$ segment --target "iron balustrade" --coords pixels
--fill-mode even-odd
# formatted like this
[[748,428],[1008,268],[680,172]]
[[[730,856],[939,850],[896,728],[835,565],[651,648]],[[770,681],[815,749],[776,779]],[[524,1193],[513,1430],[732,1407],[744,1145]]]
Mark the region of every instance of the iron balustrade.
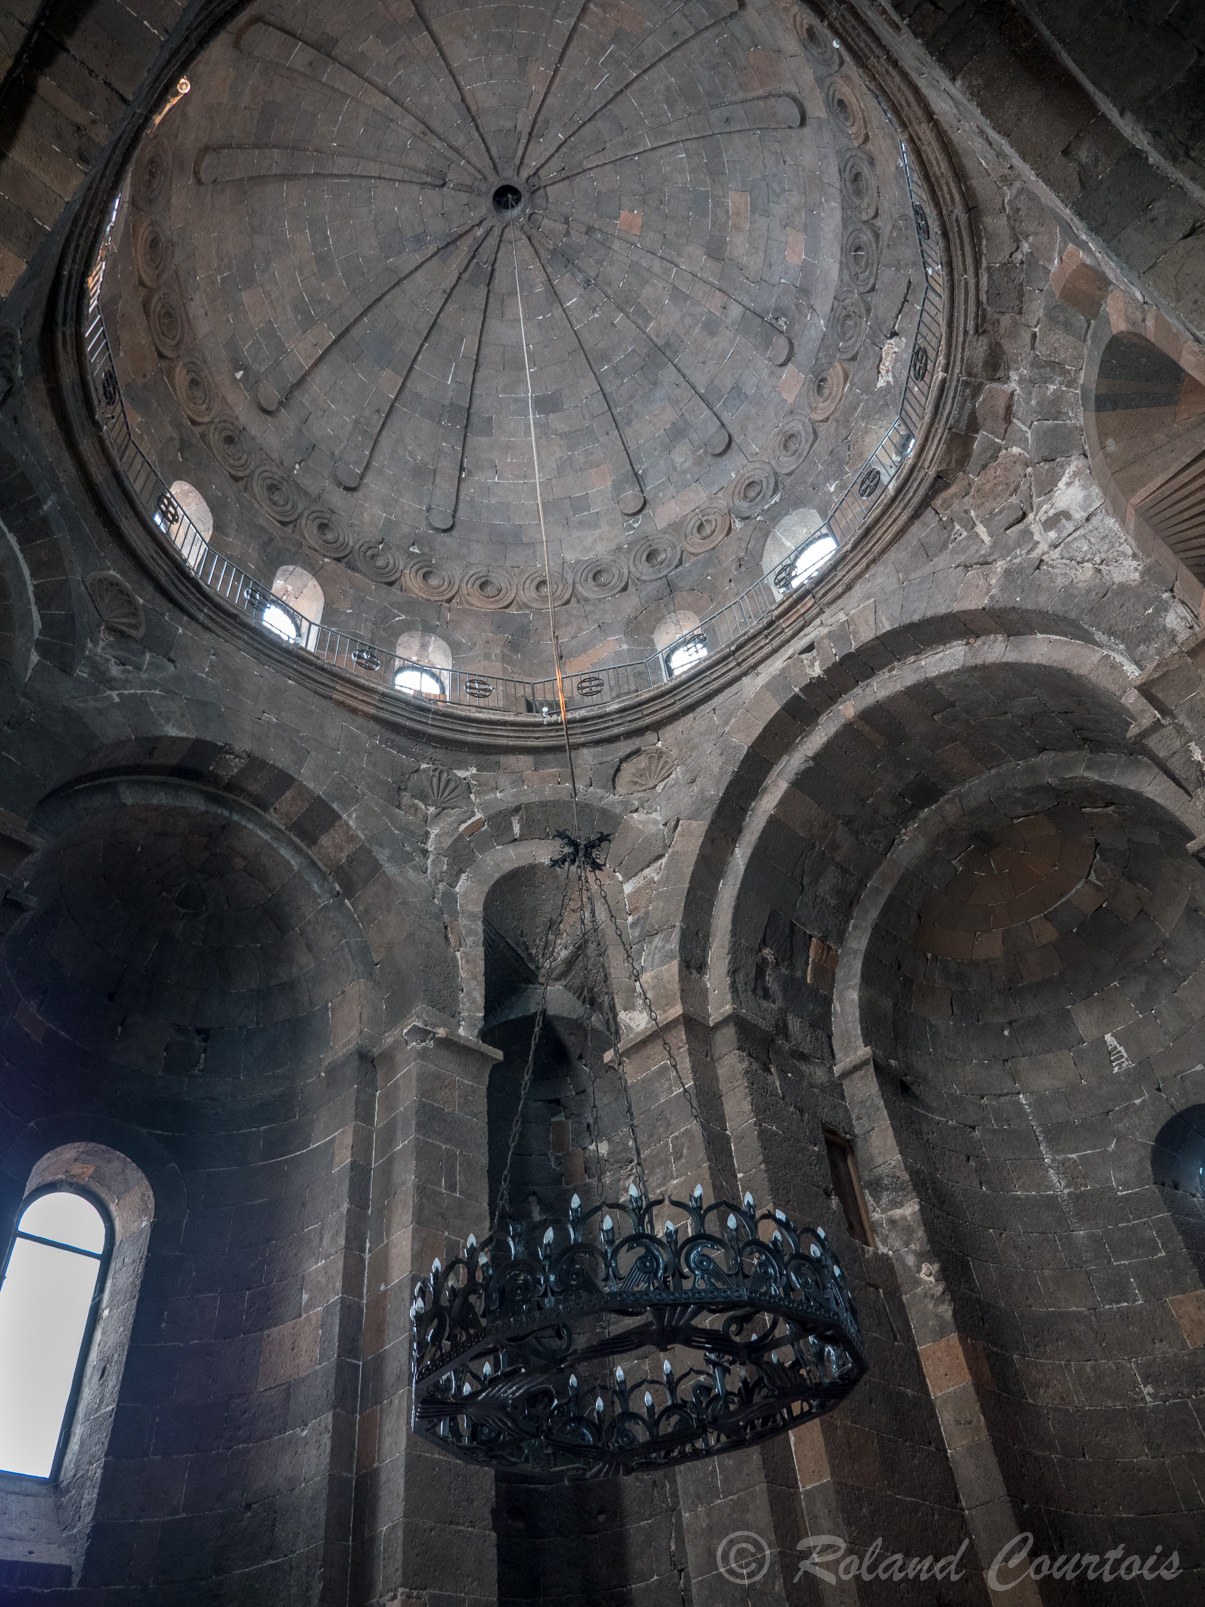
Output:
[[[215,549],[196,526],[133,436],[99,303],[115,207],[89,277],[84,347],[96,421],[136,503],[208,592],[247,615],[293,648],[414,703],[435,702],[551,720],[558,716],[557,681],[511,678],[486,669],[460,670],[412,661],[356,635],[312,621],[272,593],[271,588]],[[941,368],[945,302],[943,261],[934,223],[901,138],[899,147],[925,281],[897,418],[855,475],[823,524],[801,541],[781,564],[667,646],[645,658],[563,674],[566,708],[571,712],[605,708],[697,671],[706,657],[685,664],[674,674],[668,667],[676,650],[693,641],[704,640],[708,658],[736,643],[776,612],[786,599],[824,571],[850,545],[911,455]],[[837,546],[820,568],[795,575],[805,553],[830,536]]]

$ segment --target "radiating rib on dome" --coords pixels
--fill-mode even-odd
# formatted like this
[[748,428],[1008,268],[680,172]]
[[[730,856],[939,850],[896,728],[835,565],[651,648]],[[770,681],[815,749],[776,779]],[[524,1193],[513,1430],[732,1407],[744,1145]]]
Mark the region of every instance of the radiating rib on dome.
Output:
[[469,224],[427,248],[388,265],[336,306],[326,310],[308,329],[299,333],[290,344],[289,349],[264,375],[257,393],[259,404],[264,411],[272,412],[286,399],[290,392],[353,327],[360,320],[368,317],[385,298],[443,252],[480,226],[481,219],[478,215]]
[[789,354],[789,344],[780,328],[746,302],[716,282],[655,250],[642,239],[616,236],[566,213],[545,212],[547,218],[564,226],[567,231],[575,229],[589,236],[614,256],[639,262],[644,271],[676,290],[684,290],[705,310],[715,314],[717,297],[739,311],[730,321],[734,327],[743,320],[754,319],[759,327],[760,349],[772,364],[784,361]]
[[[726,449],[731,437],[726,426],[681,368],[657,341],[653,339],[622,303],[575,261],[571,250],[567,251],[563,242],[553,242],[541,230],[533,228],[533,243],[538,238],[548,256],[559,259],[587,291],[594,291],[611,305],[635,333],[637,343],[645,348],[653,364],[653,372],[669,373],[671,389],[677,389],[678,382],[689,394],[689,401],[682,399],[679,410],[687,423],[688,431],[697,446],[717,455]],[[596,376],[599,369],[592,364]]]
[[476,190],[451,180],[439,173],[373,159],[339,155],[334,152],[294,147],[233,145],[201,147],[194,161],[194,177],[203,185],[260,179],[284,179],[310,176],[354,180],[382,181],[435,189],[451,189],[476,194]]
[[516,171],[522,170],[530,141],[552,90],[558,79],[565,60],[575,40],[579,26],[590,0],[560,0],[555,17],[548,27],[547,38],[553,42],[562,34],[555,59],[549,69],[543,88],[533,92],[533,103],[528,117],[520,120],[517,135],[515,165]]
[[477,235],[460,246],[438,285],[429,292],[417,309],[417,319],[403,334],[394,351],[389,368],[378,370],[370,392],[359,404],[353,424],[337,454],[334,473],[338,483],[350,490],[358,486],[382,431],[413,369],[417,357],[447,302],[474,261],[489,231],[483,228]]
[[[597,76],[598,58],[589,55],[584,65],[586,75],[576,95],[570,82],[562,84],[558,96],[549,96],[543,108],[547,126],[555,128],[559,122],[575,124],[545,150],[546,136],[537,137],[532,172],[540,172],[562,145],[640,79],[668,57],[736,13],[743,0],[682,0],[599,80]],[[696,16],[701,12],[708,20],[695,27],[684,13]],[[560,119],[557,115],[557,103],[564,100]],[[600,97],[599,88],[608,91]]]
[[[658,125],[643,126],[624,137],[607,136],[594,153],[572,156],[577,165],[571,169],[556,169],[544,176],[542,183],[548,188],[571,180],[587,172],[649,152],[693,141],[737,134],[800,129],[805,117],[800,103],[793,95],[777,94],[730,103]],[[561,147],[562,153],[573,138],[572,134]]]
[[262,20],[255,20],[239,34],[238,47],[244,54],[271,63],[281,69],[324,85],[335,93],[358,101],[404,128],[411,138],[439,154],[451,164],[463,164],[484,179],[488,171],[433,129],[411,109],[359,73],[300,37]]
[[461,480],[461,469],[493,273],[503,234],[499,230],[495,235],[493,251],[487,262],[478,261],[467,277],[467,293],[471,298],[470,324],[475,320],[475,338],[465,341],[448,381],[448,395],[440,415],[440,435],[427,502],[428,521],[435,530],[448,530],[454,525]]
[[[606,416],[611,425],[611,431],[598,438],[603,456],[609,463],[613,491],[617,502],[629,496],[633,499],[629,509],[636,513],[635,499],[638,495],[643,504],[645,489],[633,462],[621,424],[602,378],[570,315],[554,279],[532,245],[532,256],[545,278],[573,339],[575,347],[593,376],[606,409]],[[622,467],[616,472],[616,459],[622,461]],[[599,420],[595,419],[596,434]]]

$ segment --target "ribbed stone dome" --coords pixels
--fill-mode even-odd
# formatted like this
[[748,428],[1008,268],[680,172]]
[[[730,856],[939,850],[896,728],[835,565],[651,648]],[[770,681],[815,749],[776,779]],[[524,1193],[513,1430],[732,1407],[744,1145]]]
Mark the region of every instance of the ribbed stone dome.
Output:
[[310,0],[304,5],[242,14],[190,69],[191,91],[143,144],[119,244],[123,386],[164,480],[183,478],[214,504],[216,543],[265,579],[288,561],[319,570],[330,621],[381,642],[407,624],[439,628],[458,661],[547,673],[546,591],[532,433],[563,637],[571,654],[611,662],[648,651],[667,610],[701,619],[758,577],[773,529],[793,510],[825,514],[894,419],[923,280],[896,133],[840,49],[789,7],[736,0],[530,0],[524,4]]

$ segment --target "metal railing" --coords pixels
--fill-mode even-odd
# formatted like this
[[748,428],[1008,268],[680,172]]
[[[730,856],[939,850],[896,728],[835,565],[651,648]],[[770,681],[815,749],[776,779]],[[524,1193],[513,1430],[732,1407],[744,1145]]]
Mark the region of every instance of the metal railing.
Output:
[[[252,575],[215,549],[196,526],[133,436],[98,300],[110,230],[106,230],[88,286],[88,319],[84,333],[86,361],[97,419],[136,502],[205,588],[296,649],[400,696],[551,720],[558,710],[555,678],[515,679],[484,670],[462,670],[414,662],[356,635],[309,620]],[[944,269],[931,217],[901,138],[899,144],[925,283],[897,419],[852,479],[823,524],[809,534],[770,575],[763,576],[684,635],[649,657],[564,675],[566,707],[575,712],[603,708],[692,673],[716,653],[737,642],[828,567],[851,544],[910,456],[939,373],[944,319]],[[686,661],[675,675],[669,667],[676,649],[694,641],[705,645],[706,657],[680,656]],[[837,544],[822,566],[810,569],[806,555],[828,536]]]

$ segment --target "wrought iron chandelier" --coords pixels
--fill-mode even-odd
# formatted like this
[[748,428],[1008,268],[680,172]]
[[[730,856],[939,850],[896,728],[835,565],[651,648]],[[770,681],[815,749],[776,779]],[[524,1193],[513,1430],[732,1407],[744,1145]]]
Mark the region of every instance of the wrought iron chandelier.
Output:
[[[705,1126],[646,990],[600,875],[607,835],[584,836],[578,823],[577,790],[563,684],[517,250],[516,295],[525,360],[536,499],[544,556],[554,674],[574,813],[574,833],[562,832],[550,865],[565,872],[563,893],[536,970],[541,989],[491,1229],[480,1244],[471,1235],[463,1253],[416,1284],[411,1310],[413,1430],[460,1458],[552,1482],[662,1467],[748,1446],[822,1414],[847,1397],[866,1369],[855,1307],[822,1229],[799,1229],[780,1210],[758,1210],[752,1196],[705,1205],[701,1184],[684,1200],[650,1196],[621,1049],[622,1034],[600,921],[600,907],[702,1140],[708,1171],[717,1176]],[[598,1203],[587,1209],[575,1193],[565,1214],[519,1219],[510,1209],[510,1176],[548,1005],[551,951],[574,894],[586,971],[587,1070],[590,1078]],[[626,1201],[607,1201],[590,1044],[596,1000],[626,1110],[633,1174]]]
[[758,1210],[752,1195],[705,1204],[701,1184],[685,1200],[650,1197],[619,1047],[619,1016],[609,984],[597,906],[601,903],[629,963],[631,976],[708,1150],[706,1129],[643,985],[598,873],[603,837],[585,841],[560,832],[565,847],[551,862],[566,869],[565,891],[551,934],[576,888],[582,931],[594,945],[593,974],[602,979],[602,1011],[627,1110],[635,1175],[625,1199],[585,1207],[575,1193],[566,1214],[521,1219],[509,1212],[509,1177],[547,1005],[548,981],[543,984],[492,1230],[444,1267],[438,1260],[415,1290],[412,1307],[413,1429],[459,1458],[549,1482],[622,1474],[711,1456],[759,1442],[824,1413],[850,1394],[866,1367],[854,1304],[822,1228],[800,1229],[779,1210]]

